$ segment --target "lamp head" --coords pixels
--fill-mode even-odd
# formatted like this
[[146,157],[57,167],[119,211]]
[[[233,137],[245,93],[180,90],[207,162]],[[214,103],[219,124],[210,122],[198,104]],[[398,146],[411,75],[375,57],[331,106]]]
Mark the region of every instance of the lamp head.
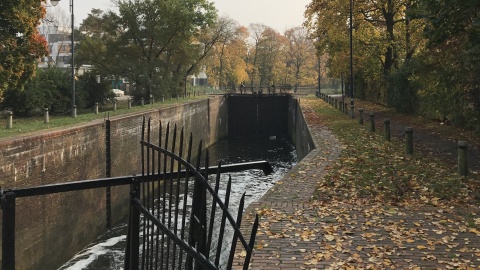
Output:
[[51,5],[55,7],[56,6],[57,6],[60,1],[61,0],[50,0]]

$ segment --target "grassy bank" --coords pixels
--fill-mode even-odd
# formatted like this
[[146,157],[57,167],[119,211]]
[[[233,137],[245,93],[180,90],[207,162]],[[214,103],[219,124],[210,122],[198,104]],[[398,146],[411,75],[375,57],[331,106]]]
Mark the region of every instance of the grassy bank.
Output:
[[343,150],[341,156],[329,169],[318,188],[316,196],[321,200],[336,200],[354,203],[364,203],[377,202],[400,205],[443,205],[447,206],[453,204],[478,204],[480,197],[479,178],[477,174],[469,177],[462,177],[457,174],[457,168],[448,164],[440,158],[416,146],[413,155],[405,155],[404,141],[394,138],[389,143],[383,139],[383,131],[370,132],[368,123],[362,126],[358,124],[358,119],[352,119],[320,100],[313,98],[302,99],[302,105],[314,110],[320,117],[322,122],[341,140]]
[[166,100],[163,102],[157,102],[153,104],[147,104],[143,106],[139,104],[132,104],[132,108],[128,109],[127,99],[117,101],[117,110],[113,111],[113,104],[107,104],[99,108],[99,113],[95,114],[94,109],[86,110],[79,110],[76,118],[71,117],[70,112],[60,115],[50,114],[49,123],[44,123],[44,116],[40,115],[35,117],[22,118],[22,117],[13,116],[13,126],[10,130],[6,128],[7,120],[6,118],[2,119],[0,130],[0,138],[17,136],[42,130],[49,130],[77,125],[86,123],[100,119],[104,119],[109,116],[111,117],[155,109],[166,107],[176,104],[199,100],[207,97],[203,94],[202,96],[183,99],[182,98],[178,99]]

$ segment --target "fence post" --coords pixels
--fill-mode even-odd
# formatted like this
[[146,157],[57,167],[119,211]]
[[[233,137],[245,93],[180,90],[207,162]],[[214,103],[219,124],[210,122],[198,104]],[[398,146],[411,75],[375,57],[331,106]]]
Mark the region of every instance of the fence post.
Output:
[[141,106],[144,106],[145,105],[145,101],[143,97],[141,99]]
[[114,99],[113,104],[113,111],[116,111],[117,107],[117,101],[118,100]]
[[339,104],[339,110],[342,111],[343,111],[343,103],[340,99]]
[[[106,168],[106,177],[109,178],[111,177],[112,160],[111,155],[111,122],[108,118],[105,122],[105,154],[106,154],[105,158],[106,164],[105,162]],[[111,229],[111,188],[109,185],[106,189],[106,223],[107,229]]]
[[344,102],[344,108],[343,112],[346,114],[348,114],[348,103],[346,102]]
[[458,171],[459,175],[464,176],[468,176],[468,154],[467,156],[468,150],[468,145],[466,141],[458,141]]
[[95,114],[98,114],[99,107],[99,103],[97,102],[95,102]]
[[350,106],[351,110],[351,118],[354,119],[355,118],[354,109],[354,105],[353,104]]
[[391,140],[390,123],[390,119],[386,118],[385,120],[384,118],[384,137],[386,141],[390,141]]
[[338,107],[338,100],[336,99],[334,99],[334,108],[337,109]]
[[405,150],[406,154],[410,154],[409,155],[413,154],[413,128],[411,127],[406,127],[405,132],[406,138],[405,143]]
[[129,225],[128,227],[126,248],[125,257],[125,265],[124,269],[137,270],[139,269],[139,258],[140,236],[140,212],[133,204],[134,199],[140,199],[140,184],[138,179],[133,179],[131,186],[130,197],[131,195]]
[[371,132],[375,132],[375,114],[373,113],[371,113],[369,114],[370,118],[370,130]]
[[75,118],[77,117],[77,105],[74,105],[72,111],[72,117]]
[[15,194],[12,192],[7,192],[2,195],[1,199],[2,217],[2,225],[3,223],[2,232],[2,270],[15,270],[15,206]]
[[44,108],[44,124],[48,124],[49,122],[49,112],[48,108]]
[[361,108],[359,110],[359,124],[362,125],[364,124],[364,120],[363,115],[364,110],[365,109]]
[[127,104],[129,110],[130,109],[131,109],[132,104],[131,103],[131,99],[129,98],[128,97],[127,102],[128,106]]
[[163,95],[162,98],[162,103],[164,103],[165,99]]
[[11,111],[8,112],[7,121],[6,128],[9,129],[11,129],[13,126],[13,112]]

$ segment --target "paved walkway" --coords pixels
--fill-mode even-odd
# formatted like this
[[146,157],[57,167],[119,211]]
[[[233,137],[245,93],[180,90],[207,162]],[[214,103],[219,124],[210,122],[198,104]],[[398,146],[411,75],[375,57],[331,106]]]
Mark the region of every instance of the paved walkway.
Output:
[[[402,269],[480,269],[480,232],[467,226],[463,219],[454,215],[452,209],[432,207],[398,207],[376,204],[352,205],[339,202],[330,202],[324,198],[313,198],[315,189],[327,166],[340,155],[342,146],[335,136],[324,127],[316,114],[308,108],[303,108],[308,124],[317,147],[257,202],[252,204],[246,209],[243,224],[245,231],[250,231],[255,212],[259,214],[260,224],[256,240],[255,249],[249,269]],[[238,252],[233,267],[241,270],[244,254]],[[480,216],[472,216],[470,221],[480,223]]]

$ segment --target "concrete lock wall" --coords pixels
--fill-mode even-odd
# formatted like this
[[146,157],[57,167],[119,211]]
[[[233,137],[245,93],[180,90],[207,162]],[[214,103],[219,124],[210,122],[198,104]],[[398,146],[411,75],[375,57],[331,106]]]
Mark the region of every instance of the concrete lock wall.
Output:
[[[92,190],[48,195],[29,198],[18,198],[16,202],[16,269],[55,269],[92,241],[106,230],[106,202],[105,188]],[[45,132],[41,134],[0,140],[0,169],[1,175],[0,184],[3,189],[27,187],[105,177],[106,158],[105,149],[105,121],[96,121],[88,124],[59,131]],[[202,138],[206,146],[227,135],[227,105],[225,97],[209,97],[209,99],[111,119],[112,176],[117,176],[137,174],[141,172],[141,158],[140,154],[141,124],[144,116],[151,119],[152,126],[153,142],[158,141],[158,132],[160,120],[164,128],[163,136],[167,123],[176,124],[179,130],[184,127],[186,136],[193,132],[194,148]],[[125,218],[128,211],[129,187],[113,187],[111,191],[112,209],[112,224],[118,222]]]
[[267,139],[272,136],[281,137],[290,137],[295,146],[298,160],[303,159],[315,146],[302,112],[301,107],[297,98],[290,96],[279,95],[273,96],[265,96],[245,95],[243,96],[230,96],[228,102],[228,132],[229,136],[237,138],[254,139],[260,138]]
[[302,109],[299,103],[299,99],[293,97],[289,99],[288,108],[288,128],[289,134],[295,146],[298,161],[302,160],[309,152],[316,148],[312,138],[310,132],[303,114]]

